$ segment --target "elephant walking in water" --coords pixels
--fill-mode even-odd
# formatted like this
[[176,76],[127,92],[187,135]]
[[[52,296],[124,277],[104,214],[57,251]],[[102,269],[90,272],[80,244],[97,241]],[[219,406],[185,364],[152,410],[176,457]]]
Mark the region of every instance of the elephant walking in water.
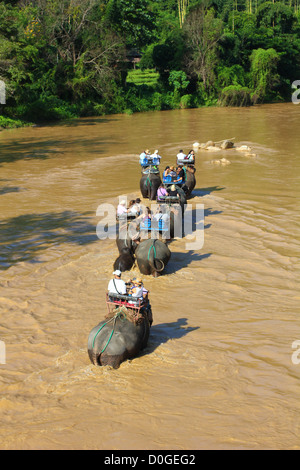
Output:
[[155,277],[157,277],[159,273],[163,271],[167,264],[171,256],[171,253],[168,247],[165,243],[158,239],[147,239],[149,240],[144,240],[136,247],[135,254],[138,266],[141,273],[147,275],[152,275]]
[[159,174],[152,173],[148,173],[150,174],[143,175],[140,181],[140,188],[143,198],[147,198],[151,200],[156,200],[157,192],[158,189],[161,184],[161,179]]
[[186,169],[185,173],[186,175],[186,180],[184,186],[184,187],[186,194],[186,198],[190,198],[192,192],[195,187],[196,183],[195,172],[196,174],[196,168],[192,166],[188,166]]
[[135,261],[134,256],[128,248],[123,248],[115,261],[113,266],[114,270],[120,270],[121,272],[128,271],[131,269],[134,264]]
[[116,369],[120,366],[121,362],[134,357],[143,349],[146,347],[149,338],[150,328],[148,317],[146,313],[141,314],[137,322],[133,321],[128,314],[129,310],[123,307],[116,309],[112,317],[101,322],[91,330],[88,340],[88,352],[91,362],[96,365],[102,366],[109,365]]
[[120,270],[121,272],[128,271],[131,269],[135,262],[134,253],[135,249],[137,246],[136,242],[131,238],[127,230],[124,235],[124,238],[120,238],[120,236],[117,236],[116,243],[118,248],[119,254],[118,258],[115,261],[113,266],[114,270]]

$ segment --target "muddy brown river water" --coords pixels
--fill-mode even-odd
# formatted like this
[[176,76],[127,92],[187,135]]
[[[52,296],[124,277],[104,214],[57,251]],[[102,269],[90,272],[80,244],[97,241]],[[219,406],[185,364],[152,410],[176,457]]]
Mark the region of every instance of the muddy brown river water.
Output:
[[[291,103],[260,106],[242,109],[197,109],[89,118],[59,125],[5,131],[0,133],[0,337],[4,364],[0,364],[0,449],[143,449],[150,450],[225,449],[300,449],[300,443],[300,357],[292,344],[300,338],[299,301],[299,206],[300,148],[299,125],[300,107]],[[92,366],[87,355],[87,339],[90,331],[106,313],[105,294],[114,261],[118,254],[114,240],[99,240],[96,235],[97,207],[104,202],[116,205],[120,195],[130,198],[140,195],[138,154],[145,148],[158,149],[162,159],[161,168],[174,162],[179,149],[190,150],[194,142],[218,141],[233,137],[236,145],[250,145],[252,157],[232,149],[218,153],[200,150],[196,153],[197,183],[190,204],[204,204],[204,243],[201,249],[187,249],[186,239],[176,239],[170,245],[172,256],[163,276],[155,278],[144,276],[144,282],[150,291],[154,320],[148,345],[145,351],[116,370]],[[227,165],[218,165],[211,162],[224,157],[231,162]],[[125,279],[139,273],[136,268],[124,275]]]

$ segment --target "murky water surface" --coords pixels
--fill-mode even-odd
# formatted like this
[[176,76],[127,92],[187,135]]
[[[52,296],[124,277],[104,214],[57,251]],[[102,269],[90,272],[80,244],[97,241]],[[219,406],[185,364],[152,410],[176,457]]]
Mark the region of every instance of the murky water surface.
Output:
[[[299,303],[299,180],[300,170],[299,107],[290,103],[241,109],[201,109],[84,119],[63,125],[6,131],[0,134],[0,310],[0,338],[6,345],[6,364],[0,365],[0,449],[241,449],[300,448],[299,404],[300,366],[292,362],[292,343],[300,338]],[[204,245],[200,250],[187,249],[186,239],[171,242],[172,257],[164,275],[156,279],[145,276],[144,282],[151,292],[154,321],[147,349],[139,357],[121,364],[118,370],[91,366],[87,353],[87,338],[90,331],[106,314],[105,293],[118,252],[114,240],[101,241],[96,237],[97,207],[105,201],[116,205],[119,195],[138,196],[140,173],[137,156],[146,147],[161,152],[163,166],[173,163],[179,149],[190,150],[194,142],[219,141],[232,137],[237,145],[250,145],[252,157],[233,149],[218,153],[197,151],[197,184],[191,204],[205,204]],[[225,157],[232,164],[218,165],[211,161]],[[138,273],[136,267],[126,278]]]

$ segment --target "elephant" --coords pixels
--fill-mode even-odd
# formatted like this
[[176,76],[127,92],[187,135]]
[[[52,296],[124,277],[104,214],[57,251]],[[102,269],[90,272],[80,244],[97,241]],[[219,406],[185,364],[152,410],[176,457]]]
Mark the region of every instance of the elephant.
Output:
[[170,238],[178,237],[180,238],[182,237],[183,229],[183,211],[182,211],[180,206],[178,204],[177,206],[171,207],[170,214]]
[[161,179],[159,174],[155,174],[151,173],[142,176],[140,182],[140,188],[143,198],[147,198],[151,200],[156,200],[157,192],[158,189],[161,184]]
[[92,329],[88,338],[88,352],[91,362],[95,365],[104,366],[109,365],[116,369],[120,366],[121,362],[134,357],[147,346],[150,330],[150,326],[148,317],[146,313],[141,313],[138,322],[132,322],[128,313],[129,309],[125,309],[125,306],[112,312],[111,318],[104,320]]
[[171,256],[171,253],[166,243],[158,239],[148,239],[140,242],[135,251],[135,255],[140,272],[145,275],[152,275],[156,277],[163,271],[167,264]]
[[180,199],[180,203],[179,203],[181,207],[182,213],[183,215],[185,208],[185,207],[187,200],[187,196],[184,187],[181,187],[176,185],[176,189]]
[[116,241],[116,242],[119,253],[120,255],[124,250],[128,250],[131,253],[133,253],[133,242],[131,238],[129,237],[128,232],[127,232],[123,238],[118,235],[117,234]]
[[184,185],[183,188],[185,190],[186,196],[187,199],[191,197],[191,194],[196,184],[196,177],[195,179],[196,168],[191,166],[188,166],[186,169],[186,180]]
[[119,257],[115,260],[113,268],[115,269],[113,270],[120,270],[121,272],[128,271],[131,269],[135,262],[134,256],[133,255],[130,249],[126,248],[123,248],[120,252],[120,253]]
[[119,257],[115,260],[114,265],[114,270],[118,269],[122,272],[127,271],[131,269],[135,262],[134,253],[137,246],[136,241],[131,238],[127,230],[123,238],[118,235],[116,239],[116,243],[118,248],[119,253]]

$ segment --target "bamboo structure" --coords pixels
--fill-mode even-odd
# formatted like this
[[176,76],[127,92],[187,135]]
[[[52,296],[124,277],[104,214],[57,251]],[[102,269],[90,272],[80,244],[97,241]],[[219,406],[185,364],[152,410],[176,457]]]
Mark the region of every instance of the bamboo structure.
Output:
[[183,26],[189,4],[189,0],[178,0],[178,11],[179,17],[180,29]]

